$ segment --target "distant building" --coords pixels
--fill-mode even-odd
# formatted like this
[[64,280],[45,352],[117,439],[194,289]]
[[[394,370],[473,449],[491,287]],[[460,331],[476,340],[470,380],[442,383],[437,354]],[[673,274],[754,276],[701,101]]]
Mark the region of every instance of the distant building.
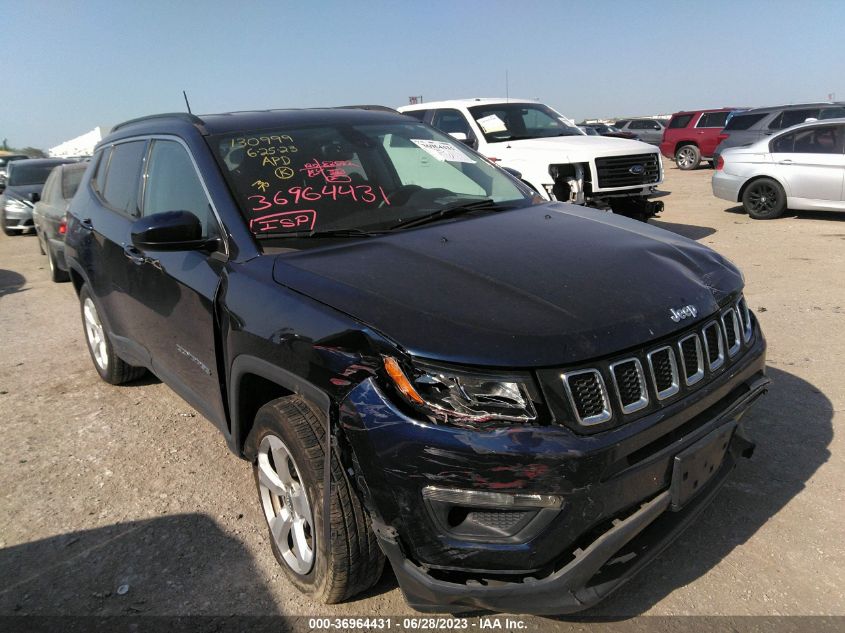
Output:
[[77,137],[64,142],[48,150],[49,156],[63,158],[72,157],[89,156],[93,154],[94,148],[99,141],[103,139],[103,132],[107,133],[112,128],[105,126],[98,126],[92,130]]

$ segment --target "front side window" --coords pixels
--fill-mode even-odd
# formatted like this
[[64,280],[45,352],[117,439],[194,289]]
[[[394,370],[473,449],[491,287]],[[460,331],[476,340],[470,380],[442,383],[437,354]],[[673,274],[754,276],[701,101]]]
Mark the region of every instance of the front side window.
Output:
[[843,154],[843,143],[845,139],[845,126],[827,125],[823,126],[805,128],[779,137],[771,142],[770,151],[774,153],[800,153],[823,154]]
[[113,146],[105,175],[105,183],[100,180],[98,169],[98,183],[101,187],[102,196],[108,205],[115,210],[132,215],[138,215],[138,189],[146,148],[146,141],[133,141],[117,144]]
[[355,124],[338,123],[268,130],[250,130],[208,138],[226,180],[252,232],[262,240],[309,239],[318,233],[339,232],[377,232],[402,229],[403,225],[449,209],[452,215],[468,204],[467,212],[493,212],[532,204],[534,200],[524,187],[471,151],[462,143],[417,122],[393,120],[385,123]]
[[550,108],[542,104],[528,103],[508,103],[504,104],[481,105],[468,108],[488,143],[562,136],[580,136],[584,134],[578,128],[572,125],[563,117]]
[[203,229],[203,237],[217,234],[216,223],[207,196],[188,153],[179,142],[165,140],[155,140],[151,149],[144,190],[142,212],[144,216],[167,211],[187,211],[194,214],[201,222]]

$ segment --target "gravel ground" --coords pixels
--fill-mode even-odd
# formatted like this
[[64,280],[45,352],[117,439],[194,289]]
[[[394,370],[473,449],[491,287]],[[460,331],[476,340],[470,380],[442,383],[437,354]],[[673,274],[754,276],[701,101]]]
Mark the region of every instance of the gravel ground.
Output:
[[[85,348],[77,301],[71,285],[50,283],[46,263],[33,236],[0,237],[0,331],[4,332],[0,365],[0,417],[4,430],[0,458],[0,614],[317,615],[412,615],[388,569],[375,589],[348,603],[331,606],[315,605],[288,585],[272,557],[249,466],[227,451],[222,435],[155,378],[121,388],[100,382]],[[627,587],[586,615],[624,617],[638,614],[755,615],[845,614],[845,479],[843,434],[833,430],[844,421],[845,388],[839,367],[845,363],[845,214],[807,213],[766,222],[754,221],[710,193],[710,168],[684,173],[670,167],[664,188],[672,192],[659,226],[707,244],[739,264],[747,278],[747,296],[769,340],[770,392],[748,416],[758,447],[752,460],[743,462],[702,519]],[[554,620],[526,618],[534,627],[552,628]]]

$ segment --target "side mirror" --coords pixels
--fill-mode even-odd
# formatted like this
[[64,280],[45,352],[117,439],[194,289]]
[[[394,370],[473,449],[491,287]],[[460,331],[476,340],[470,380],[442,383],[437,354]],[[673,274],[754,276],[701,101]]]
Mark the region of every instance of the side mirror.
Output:
[[516,178],[520,180],[522,180],[522,173],[512,168],[506,167],[501,167],[501,169],[502,169],[510,174]]
[[462,132],[450,132],[449,135],[450,136],[456,140],[466,143],[468,141],[468,137],[466,133]]
[[207,239],[202,237],[202,225],[200,221],[193,213],[186,211],[167,211],[140,218],[133,223],[131,229],[131,237],[133,245],[140,250],[174,251],[187,250],[212,250],[217,247],[218,239]]
[[29,199],[33,204],[39,202],[41,199],[41,195],[37,192],[33,192],[29,194]]

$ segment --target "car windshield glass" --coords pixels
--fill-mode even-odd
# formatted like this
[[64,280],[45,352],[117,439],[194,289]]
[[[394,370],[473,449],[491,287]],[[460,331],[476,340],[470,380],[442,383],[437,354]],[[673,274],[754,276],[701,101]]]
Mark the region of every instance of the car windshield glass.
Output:
[[400,227],[412,219],[480,200],[491,201],[493,206],[467,207],[467,212],[482,213],[531,205],[535,200],[527,188],[477,155],[461,143],[422,124],[410,119],[372,124],[327,124],[296,128],[250,130],[208,137],[224,175],[251,230],[257,237],[281,240],[289,238],[356,237]]
[[23,161],[14,161],[9,164],[8,168],[9,172],[8,181],[8,186],[22,186],[44,184],[50,172],[58,163],[30,163]]
[[532,103],[506,103],[470,107],[469,110],[480,128],[487,142],[492,143],[505,141],[566,136],[580,136],[584,133],[550,108],[542,104]]

